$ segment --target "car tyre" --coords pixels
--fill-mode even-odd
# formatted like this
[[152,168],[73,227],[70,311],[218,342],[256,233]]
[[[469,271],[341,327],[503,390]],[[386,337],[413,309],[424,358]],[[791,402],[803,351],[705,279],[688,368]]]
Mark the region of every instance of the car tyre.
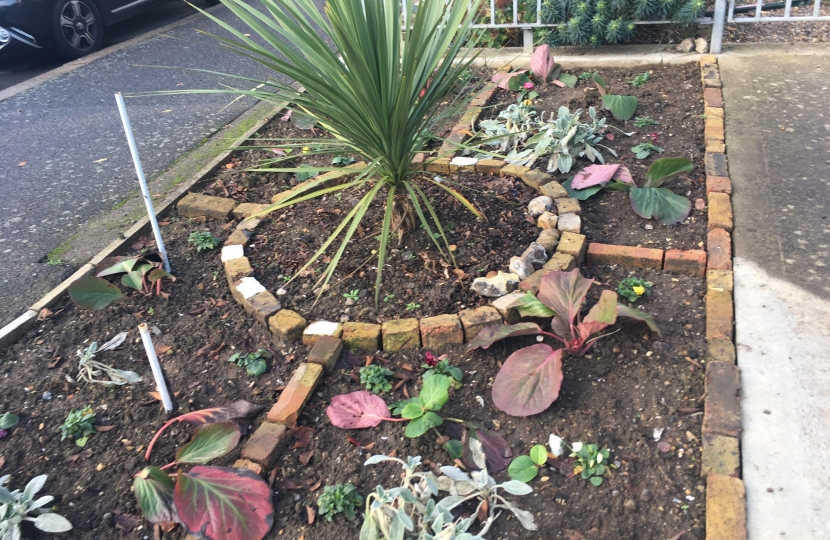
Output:
[[104,37],[103,19],[97,6],[92,0],[58,0],[53,11],[52,20],[52,32],[55,46],[61,57],[70,60],[82,57],[98,50],[102,45]]

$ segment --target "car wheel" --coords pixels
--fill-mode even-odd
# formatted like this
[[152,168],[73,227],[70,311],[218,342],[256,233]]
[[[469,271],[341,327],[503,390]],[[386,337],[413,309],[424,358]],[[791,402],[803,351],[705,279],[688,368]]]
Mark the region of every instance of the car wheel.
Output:
[[75,59],[91,53],[99,49],[103,42],[103,20],[97,7],[92,0],[58,0],[55,6],[52,19],[52,28],[54,43],[60,55],[67,59]]

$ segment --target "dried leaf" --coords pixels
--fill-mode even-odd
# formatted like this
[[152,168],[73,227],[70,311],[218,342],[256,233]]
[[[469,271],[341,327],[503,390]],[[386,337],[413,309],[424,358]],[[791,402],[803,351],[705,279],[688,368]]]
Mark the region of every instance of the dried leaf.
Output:
[[565,529],[564,533],[566,540],[583,540],[584,538],[583,534],[578,531],[570,529]]
[[298,459],[299,463],[304,466],[307,466],[314,454],[314,450],[310,450],[310,451],[300,454],[299,458]]
[[488,500],[484,499],[481,503],[478,510],[477,518],[481,523],[485,523],[487,519],[489,506]]
[[125,531],[130,532],[139,526],[140,520],[138,516],[125,513],[119,510],[115,510],[112,512],[114,515],[114,519],[116,527]]
[[285,480],[277,484],[277,489],[282,490],[295,490],[302,489],[302,486],[297,485],[296,483],[291,480]]
[[670,540],[680,540],[681,537],[689,531],[687,530],[685,531],[683,531],[669,539]]
[[348,442],[353,445],[358,447],[362,447],[364,445],[354,438],[350,436],[346,437],[347,442]]
[[453,270],[454,274],[457,276],[458,280],[463,280],[468,278],[471,276],[465,272],[461,269],[457,268]]
[[312,492],[313,492],[320,488],[322,484],[322,479],[317,481],[308,489]]
[[5,464],[5,457],[1,455],[0,456],[0,468],[2,468]]
[[233,163],[227,163],[226,165],[225,163],[225,168],[228,169],[233,169],[234,165]]
[[54,314],[50,309],[46,308],[42,308],[39,312],[36,321],[40,322],[41,321],[45,320],[53,316]]
[[307,512],[308,524],[311,525],[314,523],[316,516],[316,512],[314,508],[308,505],[305,506]]
[[307,447],[310,442],[311,435],[314,430],[313,428],[301,426],[298,426],[292,430],[292,435],[295,440],[294,444],[292,445],[291,449],[301,449]]
[[166,345],[155,345],[154,348],[157,355],[162,355],[171,351],[172,350],[172,346]]
[[48,366],[47,365],[48,369],[53,369],[57,367],[60,363],[62,360],[62,356],[58,356],[54,358],[53,359]]
[[27,163],[27,161],[23,161],[18,164],[18,167],[22,167],[26,165]]
[[671,451],[671,445],[667,442],[663,441],[663,442],[658,443],[657,447],[659,451],[665,453]]
[[95,425],[94,428],[97,432],[107,432],[111,430],[117,426],[114,425]]
[[693,414],[701,411],[701,409],[699,408],[691,407],[688,407],[684,408],[679,408],[677,409],[679,413],[686,414]]
[[92,449],[88,448],[69,456],[64,459],[65,463],[74,464],[83,461],[87,459],[93,455]]
[[93,163],[102,163],[108,160],[108,158],[100,158],[102,159],[94,160]]

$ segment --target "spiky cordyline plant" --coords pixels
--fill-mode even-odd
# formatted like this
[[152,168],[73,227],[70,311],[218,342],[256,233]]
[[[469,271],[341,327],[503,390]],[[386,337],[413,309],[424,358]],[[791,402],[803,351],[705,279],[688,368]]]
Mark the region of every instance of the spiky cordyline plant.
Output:
[[[311,148],[306,154],[359,155],[369,165],[350,181],[331,187],[323,176],[305,182],[262,211],[262,215],[333,192],[354,188],[362,193],[357,204],[297,274],[309,267],[340,238],[340,244],[320,280],[324,292],[349,242],[375,198],[385,198],[385,209],[379,239],[375,301],[378,302],[382,271],[390,236],[403,223],[414,223],[416,215],[443,256],[454,262],[447,238],[430,200],[415,180],[434,183],[452,195],[480,219],[482,214],[457,191],[429,176],[410,169],[414,156],[471,98],[456,95],[472,59],[461,46],[470,46],[470,26],[481,0],[420,0],[416,9],[412,0],[403,0],[403,18],[401,0],[327,0],[324,18],[312,0],[261,0],[265,14],[241,0],[221,1],[268,45],[264,46],[212,15],[204,13],[237,39],[218,38],[226,48],[253,59],[304,87],[304,93],[275,80],[263,81],[234,77],[261,85],[255,90],[216,90],[251,96],[272,102],[286,101],[329,131],[335,139],[283,139],[283,148]],[[258,172],[298,172],[298,168],[261,167]],[[334,170],[325,167],[301,169],[305,172]],[[269,165],[292,159],[294,155],[270,161]]]

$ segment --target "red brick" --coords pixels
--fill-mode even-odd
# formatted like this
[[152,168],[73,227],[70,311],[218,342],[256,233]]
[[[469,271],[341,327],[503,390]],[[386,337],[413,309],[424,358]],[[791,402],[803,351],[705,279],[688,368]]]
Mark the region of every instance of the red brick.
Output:
[[664,271],[686,275],[704,277],[706,270],[706,252],[703,250],[682,250],[672,249],[665,252],[663,267]]
[[740,391],[738,367],[732,363],[722,362],[711,362],[706,366],[705,383],[705,395],[704,414],[702,430],[704,435],[720,435],[734,437],[740,437],[741,431],[741,418],[739,392]]
[[705,106],[721,108],[723,107],[723,99],[722,90],[718,88],[704,88],[704,94]]
[[320,380],[323,370],[321,365],[313,363],[300,363],[292,377],[280,395],[278,400],[267,414],[268,422],[280,422],[290,425],[294,425],[302,409],[309,399]]
[[590,243],[588,247],[587,256],[587,261],[592,264],[599,264],[610,265],[615,264],[626,267],[647,268],[660,270],[663,266],[663,251],[659,249],[614,245],[597,243]]
[[718,474],[710,474],[707,479],[706,514],[706,540],[747,540],[746,519],[746,495],[743,481],[737,478]]
[[273,468],[282,452],[286,446],[290,438],[290,433],[285,424],[279,423],[263,422],[253,433],[243,446],[240,455],[242,459],[253,461],[268,469]]
[[706,183],[707,194],[709,193],[716,192],[730,194],[732,193],[732,187],[730,177],[714,176],[707,176]]
[[707,264],[707,270],[732,270],[731,234],[723,229],[718,228],[709,231],[707,238],[707,253],[708,257]]
[[410,169],[419,170],[423,169],[426,157],[424,153],[416,153],[410,165]]
[[706,295],[706,337],[707,341],[718,340],[726,340],[731,341],[733,336],[733,307],[732,292],[721,290],[709,289]]
[[459,315],[464,331],[465,341],[469,342],[477,335],[482,328],[488,326],[502,323],[502,317],[498,310],[488,306],[478,307],[479,308],[461,311]]
[[251,471],[260,476],[262,476],[265,469],[259,464],[253,461],[246,459],[239,459],[231,466],[234,468],[240,468],[247,469]]
[[323,366],[326,372],[333,372],[339,359],[343,349],[342,341],[336,337],[323,335],[317,338],[307,356],[307,362]]
[[708,194],[708,226],[709,230],[720,228],[731,232],[733,227],[733,214],[730,194],[714,192]]
[[460,319],[457,315],[449,314],[425,318],[420,319],[420,329],[423,347],[433,350],[437,350],[446,345],[459,344],[464,344],[464,334]]
[[498,88],[495,84],[490,87],[486,88],[477,94],[471,101],[470,105],[475,106],[482,107],[488,104],[497,90]]
[[704,112],[704,116],[707,118],[711,117],[715,117],[724,118],[724,111],[722,108],[710,107],[705,107]]
[[708,341],[705,357],[705,362],[725,362],[735,364],[736,362],[736,351],[733,341],[721,340]]

